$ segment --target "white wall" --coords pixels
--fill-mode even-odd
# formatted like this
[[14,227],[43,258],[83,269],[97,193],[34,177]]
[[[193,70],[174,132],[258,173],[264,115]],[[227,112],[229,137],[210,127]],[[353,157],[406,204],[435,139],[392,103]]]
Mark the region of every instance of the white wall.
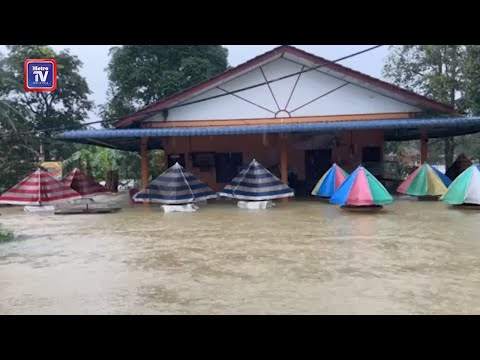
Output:
[[[231,95],[177,108],[170,109],[167,121],[218,120],[229,119],[274,118],[277,111],[286,109],[291,112],[291,117],[380,113],[393,112],[413,112],[422,111],[418,108],[379,94],[353,84],[347,84],[346,81],[315,71],[311,71],[301,74],[287,107],[287,102],[293,90],[298,77],[295,76],[270,84],[271,92],[268,85],[261,86]],[[303,66],[281,58],[261,66],[266,78],[270,80],[300,71]],[[258,68],[220,85],[223,90],[232,91],[257,84],[261,84],[266,80]],[[214,88],[184,101],[186,103],[225,93],[221,90]],[[336,91],[303,107],[302,106],[324,94],[344,84],[347,85]],[[161,116],[157,116],[148,120],[160,120]],[[253,105],[247,101],[255,103],[260,106]],[[272,91],[275,96],[277,104],[272,95]]]

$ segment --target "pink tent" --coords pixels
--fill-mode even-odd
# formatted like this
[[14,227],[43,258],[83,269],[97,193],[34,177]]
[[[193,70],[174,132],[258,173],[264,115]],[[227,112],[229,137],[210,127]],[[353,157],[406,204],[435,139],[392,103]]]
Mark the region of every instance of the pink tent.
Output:
[[80,194],[80,195],[85,196],[108,192],[108,191],[105,187],[101,185],[92,178],[76,168],[68,174],[62,181],[66,185],[74,190]]
[[46,172],[38,168],[36,171],[24,179],[1,196],[0,197],[0,204],[25,205],[46,205],[82,197],[78,193],[66,185],[61,181],[55,179]]

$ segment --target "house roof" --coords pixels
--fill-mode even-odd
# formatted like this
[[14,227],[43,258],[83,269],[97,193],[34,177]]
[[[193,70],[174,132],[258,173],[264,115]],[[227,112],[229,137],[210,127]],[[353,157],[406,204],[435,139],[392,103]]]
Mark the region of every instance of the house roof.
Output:
[[383,130],[385,134],[385,140],[409,140],[421,138],[421,128],[427,130],[429,138],[463,135],[478,132],[480,128],[480,117],[465,117],[461,118],[433,118],[385,119],[347,121],[337,122],[292,123],[288,124],[227,126],[160,128],[118,129],[85,130],[69,131],[59,134],[57,138],[66,141],[97,145],[130,151],[138,151],[140,144],[139,138],[149,136],[148,149],[162,149],[162,138],[170,136],[208,136],[231,135],[242,135],[285,132],[292,133],[332,133],[344,131],[375,130]]
[[375,78],[352,69],[326,59],[291,46],[283,45],[256,57],[208,80],[191,87],[175,95],[145,107],[134,114],[122,118],[116,121],[113,125],[118,128],[127,127],[137,121],[142,120],[156,113],[166,109],[199,94],[228,80],[230,80],[243,73],[275,58],[287,54],[305,60],[314,64],[323,66],[331,71],[345,75],[345,76],[370,85],[381,90],[401,97],[415,103],[424,108],[450,114],[455,113],[455,109],[447,105],[430,99],[382,80]]

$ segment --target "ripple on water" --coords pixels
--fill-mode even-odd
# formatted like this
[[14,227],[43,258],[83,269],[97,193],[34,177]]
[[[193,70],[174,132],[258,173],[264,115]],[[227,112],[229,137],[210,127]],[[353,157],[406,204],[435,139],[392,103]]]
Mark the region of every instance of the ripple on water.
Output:
[[455,211],[438,202],[398,201],[379,214],[371,215],[346,213],[331,205],[318,202],[297,200],[279,204],[268,211],[247,211],[236,208],[234,203],[208,205],[195,213],[163,214],[158,207],[148,210],[123,204],[124,209],[116,214],[66,217],[23,213],[19,208],[2,208],[2,225],[15,231],[20,240],[0,245],[0,313],[158,314],[247,313],[269,314],[274,313],[387,314],[480,313],[480,241],[478,237],[480,213]]

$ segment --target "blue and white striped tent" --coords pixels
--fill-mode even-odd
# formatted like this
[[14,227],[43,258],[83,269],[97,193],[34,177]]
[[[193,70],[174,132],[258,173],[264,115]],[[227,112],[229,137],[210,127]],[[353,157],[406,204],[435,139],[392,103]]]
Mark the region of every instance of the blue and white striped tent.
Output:
[[229,183],[225,187],[219,194],[222,196],[242,200],[261,201],[294,196],[293,190],[283,183],[274,175],[254,159],[247,168],[243,170]]
[[148,202],[155,202],[172,205],[180,204],[184,204],[216,198],[217,194],[204,183],[184,168],[178,162],[171,167],[147,185],[147,187],[134,195],[133,200],[137,202],[147,201]]

